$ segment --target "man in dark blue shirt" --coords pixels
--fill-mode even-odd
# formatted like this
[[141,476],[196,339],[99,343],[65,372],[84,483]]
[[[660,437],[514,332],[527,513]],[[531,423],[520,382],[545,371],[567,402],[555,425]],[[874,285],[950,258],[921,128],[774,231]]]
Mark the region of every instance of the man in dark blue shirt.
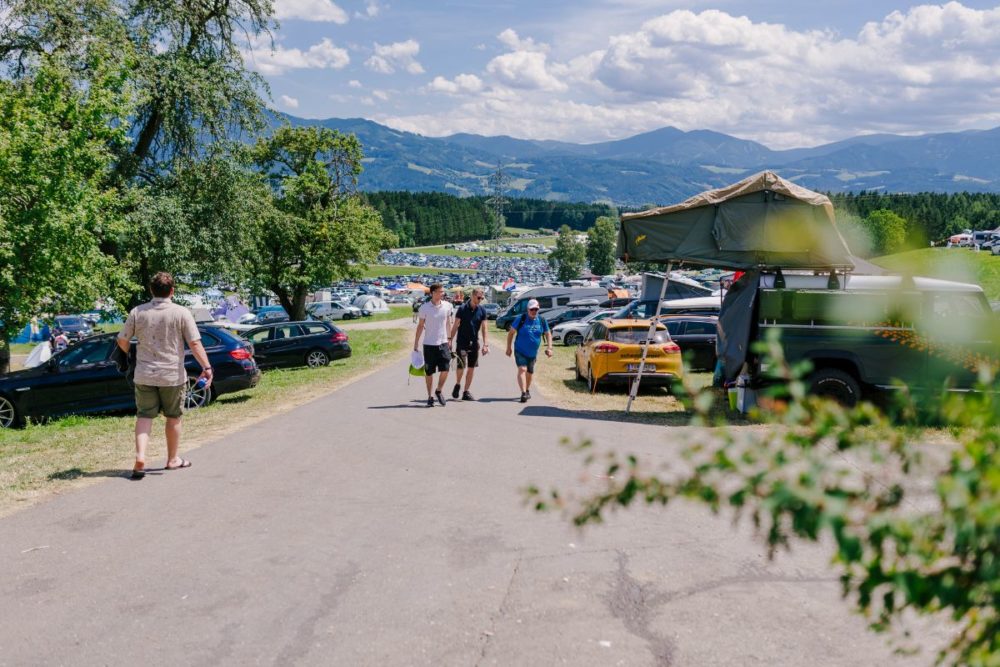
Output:
[[[457,308],[449,340],[455,342],[456,374],[456,383],[453,388],[452,397],[456,400],[459,396],[464,375],[464,391],[462,395],[462,401],[471,401],[475,400],[470,391],[476,367],[478,366],[480,349],[483,355],[488,354],[487,329],[487,313],[481,304],[484,298],[483,289],[475,288],[469,300]],[[482,340],[481,349],[479,342],[480,336]]]

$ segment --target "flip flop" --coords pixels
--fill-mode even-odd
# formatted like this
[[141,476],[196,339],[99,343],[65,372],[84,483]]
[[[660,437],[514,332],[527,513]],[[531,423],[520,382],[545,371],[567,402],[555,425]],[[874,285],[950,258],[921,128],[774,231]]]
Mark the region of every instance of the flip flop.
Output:
[[144,478],[146,472],[143,465],[140,467],[134,467],[131,473],[130,479],[135,480],[140,480]]
[[192,464],[191,461],[185,459],[181,459],[181,463],[176,466],[165,466],[164,469],[167,470],[174,470],[191,467]]

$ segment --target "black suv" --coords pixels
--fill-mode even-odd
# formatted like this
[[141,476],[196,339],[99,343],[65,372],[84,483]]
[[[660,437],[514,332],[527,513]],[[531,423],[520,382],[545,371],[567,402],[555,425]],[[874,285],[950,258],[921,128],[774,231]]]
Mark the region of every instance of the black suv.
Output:
[[253,344],[254,356],[262,369],[286,366],[300,366],[319,367],[328,365],[331,360],[349,357],[352,353],[346,332],[332,324],[324,321],[300,321],[265,325],[246,332],[241,336]]
[[[126,412],[135,410],[133,385],[111,357],[116,345],[116,334],[105,334],[88,338],[57,353],[41,366],[0,376],[0,428],[20,425],[26,418],[39,419],[72,414]],[[203,407],[220,395],[253,387],[259,382],[260,372],[254,360],[251,346],[237,336],[215,327],[198,326],[201,337],[214,372],[213,382],[209,387],[198,389],[195,384],[201,368],[189,351],[185,357],[185,367],[189,377],[186,408]]]

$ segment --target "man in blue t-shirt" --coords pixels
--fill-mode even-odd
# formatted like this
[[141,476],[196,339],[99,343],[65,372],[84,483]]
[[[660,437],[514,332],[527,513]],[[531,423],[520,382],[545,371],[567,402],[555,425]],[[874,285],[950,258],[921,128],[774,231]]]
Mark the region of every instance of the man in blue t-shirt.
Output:
[[518,372],[517,377],[518,385],[521,392],[520,402],[525,403],[530,397],[530,388],[534,372],[534,368],[540,343],[544,340],[546,344],[546,352],[547,357],[552,357],[552,338],[547,322],[538,315],[540,305],[536,299],[530,299],[527,306],[527,314],[519,315],[512,323],[507,338],[506,356],[514,356]]
[[[448,342],[454,342],[456,365],[456,382],[453,388],[452,397],[458,400],[464,375],[464,390],[461,394],[463,401],[475,401],[470,389],[481,351],[484,356],[489,353],[487,338],[487,313],[481,305],[484,298],[484,290],[475,287],[470,298],[457,309]],[[481,348],[479,342],[480,336],[483,342]]]

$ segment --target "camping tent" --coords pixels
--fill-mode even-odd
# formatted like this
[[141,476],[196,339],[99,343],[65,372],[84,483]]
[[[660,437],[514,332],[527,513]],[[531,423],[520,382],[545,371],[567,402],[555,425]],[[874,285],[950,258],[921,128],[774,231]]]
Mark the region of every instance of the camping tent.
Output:
[[353,305],[369,313],[389,313],[390,309],[386,301],[380,297],[372,295],[360,295],[353,300]]
[[816,269],[853,268],[850,252],[836,226],[832,204],[828,198],[790,182],[769,171],[764,171],[729,186],[704,192],[678,204],[622,216],[618,239],[618,256],[627,261],[674,262],[737,270],[772,267]]

